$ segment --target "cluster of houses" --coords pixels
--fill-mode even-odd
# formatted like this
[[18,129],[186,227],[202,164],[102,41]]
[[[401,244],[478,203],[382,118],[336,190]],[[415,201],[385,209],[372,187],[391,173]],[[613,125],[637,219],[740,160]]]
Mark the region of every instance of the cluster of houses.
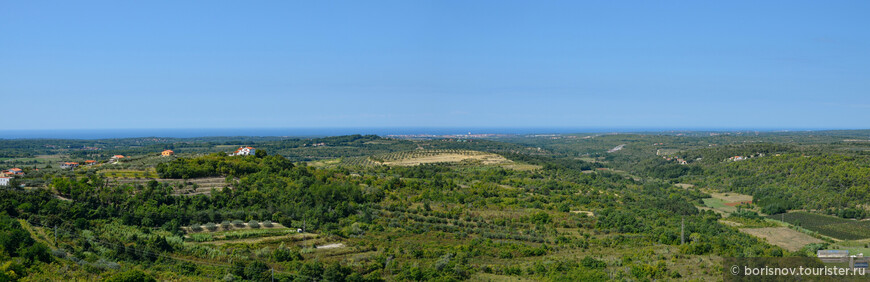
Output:
[[17,176],[23,176],[25,173],[19,168],[10,168],[12,169],[5,170],[1,172],[0,173],[0,186],[5,186],[9,185],[9,183],[12,177]]
[[[60,168],[63,169],[73,169],[81,165],[90,166],[96,165],[99,162],[95,160],[86,160],[82,163],[76,162],[64,162],[60,164]],[[123,158],[125,158],[125,156],[121,155],[115,155],[110,158],[110,161],[115,162]]]
[[238,149],[233,153],[230,153],[230,156],[243,156],[254,155],[256,151],[256,149],[252,147],[241,147]]
[[662,158],[668,161],[677,160],[675,161],[682,165],[687,165],[688,163],[687,161],[681,158],[677,158],[665,156],[662,157]]
[[748,156],[735,156],[727,158],[726,161],[740,161],[745,160],[751,158],[759,157],[763,157],[765,155],[762,153],[756,153],[756,154]]

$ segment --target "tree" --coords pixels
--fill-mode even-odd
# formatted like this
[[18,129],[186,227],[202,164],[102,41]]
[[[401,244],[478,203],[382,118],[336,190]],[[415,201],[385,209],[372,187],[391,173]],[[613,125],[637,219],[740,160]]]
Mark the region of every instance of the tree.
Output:
[[268,155],[266,151],[267,150],[261,149],[257,149],[255,152],[255,156],[258,158],[263,158],[267,156]]

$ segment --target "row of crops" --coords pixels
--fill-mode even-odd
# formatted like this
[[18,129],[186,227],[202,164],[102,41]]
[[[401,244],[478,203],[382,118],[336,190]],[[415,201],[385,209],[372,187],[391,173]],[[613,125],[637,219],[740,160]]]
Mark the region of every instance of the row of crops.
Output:
[[450,154],[466,156],[474,156],[486,154],[486,153],[477,151],[457,149],[435,149],[431,150],[420,150],[395,152],[365,157],[355,157],[345,158],[341,160],[342,165],[355,166],[362,166],[366,167],[382,165],[385,161],[386,162],[436,156],[446,154]]
[[817,232],[823,235],[838,239],[847,240],[854,240],[870,238],[870,221],[865,220],[861,221],[846,219],[830,216],[806,212],[790,212],[790,213],[767,216],[769,218],[779,220],[783,220],[790,224],[802,227],[809,230]]
[[411,151],[395,152],[386,154],[382,154],[372,157],[386,161],[392,161],[435,156],[445,154],[454,154],[468,156],[472,156],[486,154],[482,152],[476,151],[457,149],[436,149],[432,150],[419,150]]

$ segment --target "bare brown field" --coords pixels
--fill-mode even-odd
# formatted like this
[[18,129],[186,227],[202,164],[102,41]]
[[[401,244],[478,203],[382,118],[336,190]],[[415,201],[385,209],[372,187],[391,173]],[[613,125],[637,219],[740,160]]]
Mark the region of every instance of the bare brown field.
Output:
[[742,202],[737,202],[725,203],[725,205],[735,207],[733,206],[737,206],[741,204],[750,204],[753,202],[751,201],[740,201]]
[[752,196],[735,193],[731,192],[725,193],[710,192],[709,194],[713,197],[721,200],[726,203],[746,202],[750,202],[753,200]]
[[811,243],[823,243],[823,241],[805,234],[786,227],[767,227],[765,228],[748,228],[740,229],[740,231],[757,237],[765,239],[769,243],[781,247],[790,251],[795,251],[799,250],[804,246]]

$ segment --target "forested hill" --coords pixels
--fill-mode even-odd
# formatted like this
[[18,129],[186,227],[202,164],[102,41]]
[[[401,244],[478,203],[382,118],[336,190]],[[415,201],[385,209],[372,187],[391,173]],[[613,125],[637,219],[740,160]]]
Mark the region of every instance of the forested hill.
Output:
[[[0,188],[0,280],[126,280],[369,281],[539,280],[556,281],[645,280],[720,280],[721,257],[772,257],[813,255],[820,248],[850,247],[862,252],[866,221],[852,220],[866,216],[868,162],[866,153],[870,146],[836,134],[817,136],[746,136],[737,136],[630,134],[523,136],[477,139],[403,140],[360,135],[312,139],[298,138],[273,138],[182,140],[99,140],[100,150],[78,151],[68,148],[80,140],[44,140],[18,148],[22,156],[2,160],[11,167],[22,167],[24,175],[14,176],[11,187]],[[59,161],[81,161],[85,158],[96,158],[96,164],[61,169]],[[227,153],[243,145],[257,148],[251,156],[231,156]],[[784,243],[756,232],[774,232],[797,238]],[[175,155],[159,156],[160,146],[173,146]],[[107,157],[125,151],[125,158],[111,160]]]

